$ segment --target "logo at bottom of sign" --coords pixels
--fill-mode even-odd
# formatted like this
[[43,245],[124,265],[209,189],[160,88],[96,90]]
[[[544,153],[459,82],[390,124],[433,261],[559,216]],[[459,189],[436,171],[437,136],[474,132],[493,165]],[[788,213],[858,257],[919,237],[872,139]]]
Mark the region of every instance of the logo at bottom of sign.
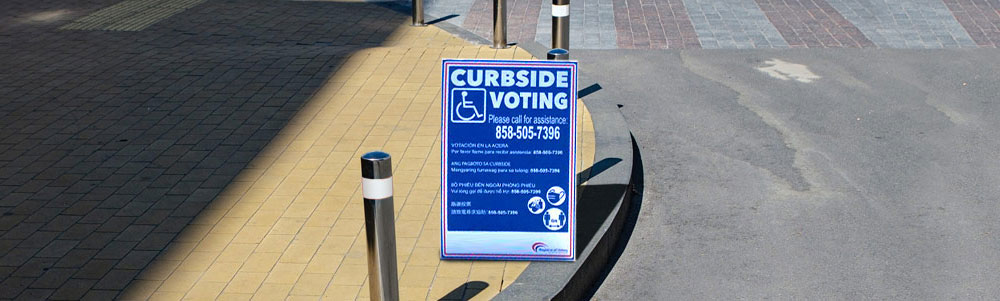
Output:
[[551,248],[546,244],[542,242],[535,242],[532,246],[532,250],[536,253],[553,253],[557,254],[561,253],[565,253],[569,252],[569,250],[562,248]]

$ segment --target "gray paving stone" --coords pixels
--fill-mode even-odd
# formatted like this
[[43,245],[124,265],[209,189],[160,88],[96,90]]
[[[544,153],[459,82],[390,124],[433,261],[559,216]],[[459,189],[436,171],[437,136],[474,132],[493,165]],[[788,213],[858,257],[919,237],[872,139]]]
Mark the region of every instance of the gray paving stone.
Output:
[[[751,0],[684,0],[685,7],[701,43],[703,48],[736,48],[740,49],[755,48],[787,48],[788,44],[770,22],[755,1]],[[767,41],[767,43],[755,44],[753,41]],[[750,37],[759,37],[754,40]]]
[[[551,25],[551,4],[543,1],[540,10],[538,18],[535,41],[547,47],[551,47],[551,32],[552,34]],[[572,39],[570,42],[572,47]],[[572,19],[571,21],[571,28],[572,26]],[[571,14],[572,16],[572,9]]]
[[18,299],[27,300],[44,300],[48,298],[54,291],[53,289],[36,289],[27,289],[22,292],[18,297]]
[[890,48],[932,48],[955,47],[975,47],[976,45],[968,34],[958,22],[944,3],[938,0],[826,0],[829,4],[840,12],[845,18],[851,22],[879,47]]
[[53,257],[58,258],[64,256],[69,252],[79,243],[79,241],[73,240],[54,240],[47,246],[37,253],[36,252],[35,257]]
[[74,279],[70,279],[51,295],[50,298],[57,300],[80,300],[87,292],[97,281],[95,280]]
[[52,268],[47,271],[33,283],[29,287],[33,288],[50,289],[54,289],[58,288],[72,276],[76,271],[76,269],[66,268]]
[[475,0],[424,0],[424,9],[426,14],[435,16],[441,18],[453,15],[457,15],[445,21],[457,26],[461,26],[465,20],[466,17]]
[[[570,0],[570,49],[617,49],[617,34],[614,21],[614,8],[612,0]],[[543,1],[538,18],[535,41],[547,47],[551,47],[552,27],[552,9],[550,1]]]

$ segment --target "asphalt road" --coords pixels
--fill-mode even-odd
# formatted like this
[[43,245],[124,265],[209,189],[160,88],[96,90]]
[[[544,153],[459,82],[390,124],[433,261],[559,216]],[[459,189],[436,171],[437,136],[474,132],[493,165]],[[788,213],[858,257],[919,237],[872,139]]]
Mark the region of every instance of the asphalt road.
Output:
[[585,77],[604,87],[591,97],[619,104],[640,148],[644,175],[641,210],[626,248],[595,294],[597,300],[788,299],[1000,299],[1000,89],[1000,52],[993,50],[940,50],[934,51],[813,49],[796,51],[573,51]]

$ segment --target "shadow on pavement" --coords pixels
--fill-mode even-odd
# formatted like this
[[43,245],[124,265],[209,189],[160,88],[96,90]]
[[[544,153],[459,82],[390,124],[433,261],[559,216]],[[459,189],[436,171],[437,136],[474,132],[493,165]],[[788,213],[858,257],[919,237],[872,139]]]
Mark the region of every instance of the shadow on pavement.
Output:
[[431,25],[436,24],[440,22],[446,21],[453,18],[460,16],[456,14],[453,14],[449,15],[432,20],[424,23],[427,25]]
[[605,158],[600,161],[595,163],[590,167],[589,167],[577,173],[577,183],[582,183],[605,171],[613,166],[623,160],[619,158]]
[[641,154],[637,143],[635,137],[630,135],[632,139],[633,166],[632,177],[634,191],[630,202],[628,215],[625,220],[619,238],[611,252],[611,255],[605,267],[598,276],[592,287],[582,299],[590,300],[603,283],[623,253],[631,237],[641,210],[643,200],[644,182],[644,172]]
[[488,283],[480,281],[471,281],[463,284],[459,286],[438,300],[470,300],[488,287],[489,285]]
[[601,85],[597,83],[596,83],[578,91],[578,98],[582,98],[587,96],[602,89]]
[[[270,1],[209,1],[138,32],[90,31],[63,31],[55,29],[73,19],[58,19],[51,22],[9,24],[32,16],[33,12],[61,12],[62,2],[18,0],[7,4],[19,10],[4,12],[0,32],[0,119],[0,299],[111,299],[119,295],[156,258],[168,255],[167,247],[269,143],[352,52],[381,44],[408,16],[365,3]],[[115,2],[91,1],[68,10],[70,16],[79,17]]]
[[[577,240],[576,245],[577,257],[581,256],[582,252],[594,237],[601,226],[615,207],[616,203],[615,201],[621,198],[626,185],[583,185],[580,192],[582,196],[578,198],[577,219]],[[578,173],[578,183],[582,183],[608,169],[622,161],[620,158],[606,158],[597,162],[592,166]]]

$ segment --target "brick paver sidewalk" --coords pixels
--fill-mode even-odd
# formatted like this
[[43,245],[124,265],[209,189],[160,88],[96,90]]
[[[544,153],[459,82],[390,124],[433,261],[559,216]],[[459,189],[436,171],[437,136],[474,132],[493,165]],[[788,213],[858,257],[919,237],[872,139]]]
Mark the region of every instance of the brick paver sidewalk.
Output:
[[[441,57],[530,58],[522,49],[494,50],[462,41],[434,27],[408,28],[408,16],[370,4],[211,0],[156,7],[144,2],[93,1],[73,3],[15,1],[0,18],[8,25],[0,29],[0,150],[0,299],[124,299],[293,298],[365,299],[367,292],[358,157],[364,152],[381,148],[394,155],[398,247],[402,294],[406,299],[489,298],[516,278],[526,262],[438,261],[439,75]],[[581,124],[580,158],[593,160],[592,126]],[[130,10],[131,18],[108,13],[110,8]]]
[[[572,0],[570,4],[570,49],[657,49],[812,48],[946,48],[997,47],[1000,40],[1000,2],[967,0]],[[549,47],[551,38],[551,1],[507,0],[509,16],[509,40],[521,43],[534,41]],[[487,39],[491,37],[491,0],[426,0],[426,12],[438,16],[454,16],[446,21],[465,28]]]

